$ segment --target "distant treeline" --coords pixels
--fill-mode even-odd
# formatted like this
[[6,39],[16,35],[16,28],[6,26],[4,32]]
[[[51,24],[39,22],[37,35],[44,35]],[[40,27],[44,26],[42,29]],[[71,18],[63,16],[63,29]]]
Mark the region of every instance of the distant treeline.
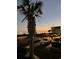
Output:
[[[52,33],[41,33],[39,34],[34,35],[37,37],[49,37],[47,36],[54,34]],[[18,34],[17,37],[27,36],[28,38],[29,34]]]

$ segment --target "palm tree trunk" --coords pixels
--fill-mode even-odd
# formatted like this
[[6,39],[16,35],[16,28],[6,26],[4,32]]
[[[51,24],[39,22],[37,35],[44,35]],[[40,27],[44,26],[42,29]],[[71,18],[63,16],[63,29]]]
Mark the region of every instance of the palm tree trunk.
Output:
[[30,39],[30,59],[33,59],[34,52],[34,48],[33,43],[36,31],[36,29],[35,18],[30,16],[28,20],[28,31]]
[[34,40],[31,34],[30,36],[30,59],[33,59],[34,52],[33,41]]

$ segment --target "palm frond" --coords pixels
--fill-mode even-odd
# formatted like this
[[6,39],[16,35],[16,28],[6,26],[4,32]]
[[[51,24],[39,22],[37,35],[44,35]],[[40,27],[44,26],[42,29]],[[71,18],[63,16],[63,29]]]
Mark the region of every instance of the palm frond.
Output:
[[20,9],[22,6],[22,5],[20,5],[16,7],[18,8],[16,9]]
[[24,15],[28,14],[28,12],[27,8],[26,8],[22,5],[18,6],[17,5],[17,9],[21,9],[20,10]]
[[36,17],[37,17],[42,14],[43,14],[41,8],[42,10],[42,3],[43,2],[39,1],[35,3],[31,3],[31,7],[30,10],[31,8],[31,12],[34,16],[34,13]]
[[26,11],[21,12],[25,15],[27,15],[29,13]]
[[36,17],[40,17],[39,14],[35,14]]
[[36,10],[42,7],[42,3],[43,2],[39,1],[35,3],[35,9],[33,10]]
[[34,12],[34,7],[35,9],[34,3],[31,3],[31,9],[30,7],[31,12]]
[[23,4],[24,6],[29,5],[30,0],[23,0]]
[[25,9],[23,5],[19,5],[21,6],[17,6],[17,9],[23,9],[21,10],[25,11]]
[[41,15],[43,14],[42,10],[39,8],[37,12]]
[[24,21],[27,17],[26,15],[21,22],[25,22]]

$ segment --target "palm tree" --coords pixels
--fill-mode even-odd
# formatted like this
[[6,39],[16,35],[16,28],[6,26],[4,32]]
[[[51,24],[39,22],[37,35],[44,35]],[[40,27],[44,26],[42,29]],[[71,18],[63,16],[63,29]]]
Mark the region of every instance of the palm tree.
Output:
[[42,10],[41,12],[42,5],[42,1],[37,1],[35,2],[34,0],[34,2],[31,0],[22,0],[22,4],[16,7],[19,9],[20,9],[20,10],[25,16],[23,20],[22,21],[23,23],[25,19],[26,20],[27,18],[28,24],[27,26],[30,40],[30,59],[34,59],[33,58],[34,51],[33,42],[36,32],[36,17],[40,17],[38,16],[42,15]]

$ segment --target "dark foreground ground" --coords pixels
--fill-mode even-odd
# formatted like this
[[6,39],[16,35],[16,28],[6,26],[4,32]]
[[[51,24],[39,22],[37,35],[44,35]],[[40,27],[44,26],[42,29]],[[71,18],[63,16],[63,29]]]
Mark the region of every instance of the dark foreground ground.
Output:
[[[61,47],[60,46],[62,45],[56,45],[53,47],[47,48],[46,46],[48,45],[39,45],[41,46],[37,46],[34,50],[34,54],[40,58],[38,59],[61,59]],[[27,45],[17,45],[17,59],[29,59],[29,57],[24,56],[26,55],[28,51],[29,50],[24,47]]]
[[35,52],[36,55],[41,59],[57,59],[61,58],[61,49],[59,48],[44,48],[38,47]]

